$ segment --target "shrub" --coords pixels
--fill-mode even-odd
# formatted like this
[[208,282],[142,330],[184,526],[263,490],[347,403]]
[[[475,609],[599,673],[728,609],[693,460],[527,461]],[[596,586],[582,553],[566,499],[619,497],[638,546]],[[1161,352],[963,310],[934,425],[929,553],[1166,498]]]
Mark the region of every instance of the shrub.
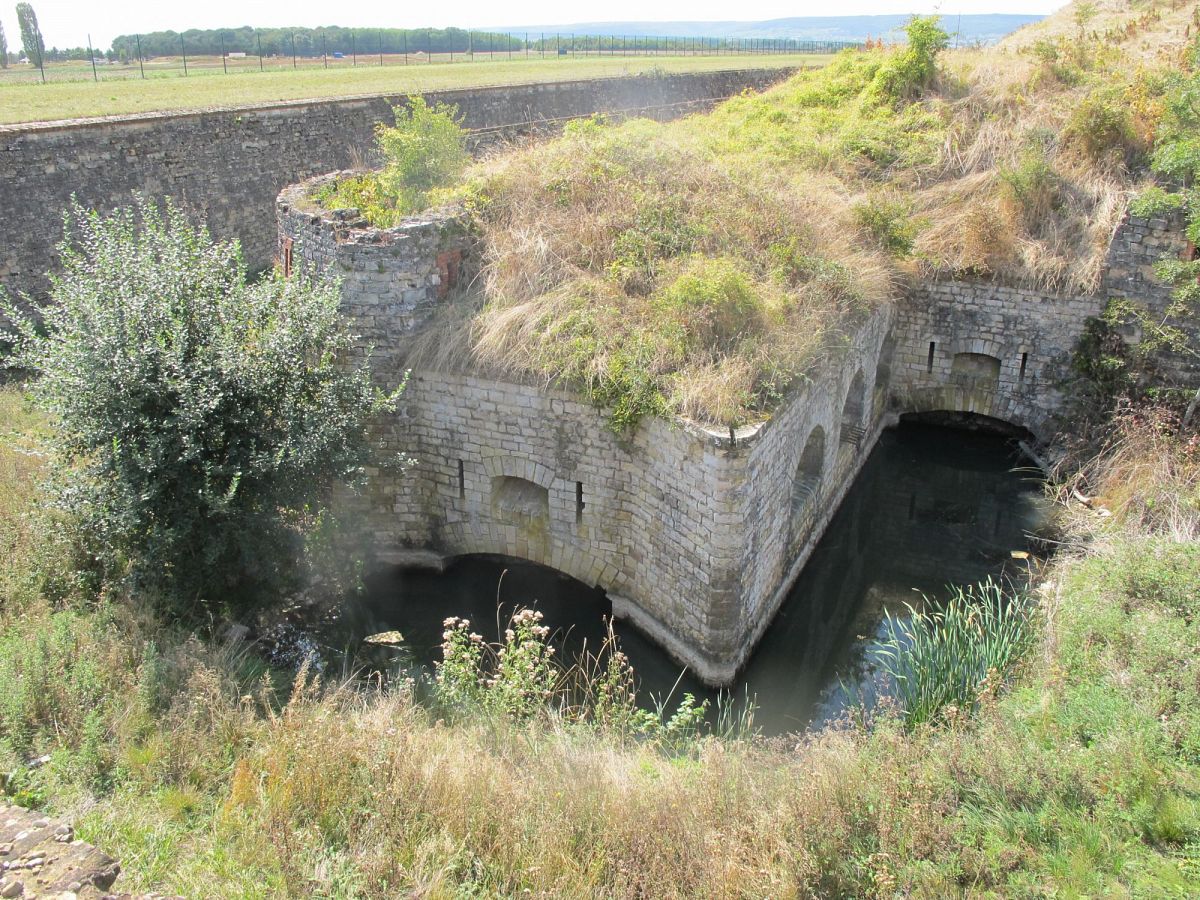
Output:
[[748,276],[734,261],[725,258],[709,259],[698,257],[689,261],[680,275],[654,298],[655,312],[678,323],[688,337],[688,344],[698,350],[729,351],[742,339],[761,332],[767,323],[764,306]]
[[1127,103],[1119,91],[1107,88],[1091,92],[1074,109],[1063,132],[1064,142],[1095,162],[1113,158],[1128,163],[1140,149]]
[[379,177],[383,191],[397,198],[397,207],[411,213],[424,208],[429,192],[436,188],[447,186],[460,176],[470,159],[466,146],[466,133],[457,120],[457,107],[439,102],[430,108],[421,96],[409,97],[408,106],[394,109],[395,127],[379,126],[376,135],[379,147],[387,161]]
[[433,190],[448,187],[459,179],[470,160],[466,144],[466,131],[459,125],[457,107],[439,102],[431,108],[421,96],[410,96],[407,105],[394,108],[395,126],[379,125],[376,130],[377,145],[386,162],[379,172],[345,179],[318,192],[316,199],[324,205],[358,208],[376,227],[392,227],[403,217],[426,209]]
[[1031,147],[1025,151],[1015,166],[1001,166],[999,170],[1001,202],[1009,217],[1028,230],[1035,231],[1059,204],[1059,197],[1061,181],[1047,157],[1047,153],[1042,147]]
[[1130,202],[1129,209],[1134,216],[1145,218],[1155,218],[1165,216],[1184,209],[1186,205],[1184,195],[1179,193],[1169,193],[1157,186],[1151,186],[1143,191]]
[[964,711],[974,711],[984,690],[994,690],[1032,641],[1032,626],[1028,605],[1023,596],[1006,596],[1000,585],[990,579],[978,584],[956,589],[950,600],[940,609],[918,610],[908,605],[908,619],[897,619],[888,614],[884,623],[885,639],[874,655],[892,681],[906,721],[910,726],[932,721],[952,707]]
[[917,223],[912,218],[912,202],[900,196],[874,195],[866,200],[855,205],[852,212],[856,225],[876,241],[882,249],[895,256],[902,257],[911,254],[918,231]]
[[236,243],[216,242],[168,202],[165,217],[154,204],[140,202],[107,218],[74,205],[66,219],[67,238],[61,246],[63,274],[53,278],[44,334],[19,316],[17,363],[38,373],[32,395],[55,421],[57,449],[72,464],[58,500],[79,514],[111,570],[127,564],[137,583],[172,602],[176,611],[191,611],[194,605],[221,605],[252,589],[277,589],[290,579],[290,514],[317,505],[331,479],[354,476],[369,456],[365,422],[390,402],[370,385],[367,368],[346,366],[340,361],[354,346],[339,314],[338,284],[301,273],[288,279],[276,275],[250,284]]
[[949,45],[949,34],[939,26],[940,16],[913,16],[906,26],[907,46],[890,57],[879,69],[872,84],[874,94],[895,102],[912,99],[928,88],[932,84],[937,72],[936,56]]

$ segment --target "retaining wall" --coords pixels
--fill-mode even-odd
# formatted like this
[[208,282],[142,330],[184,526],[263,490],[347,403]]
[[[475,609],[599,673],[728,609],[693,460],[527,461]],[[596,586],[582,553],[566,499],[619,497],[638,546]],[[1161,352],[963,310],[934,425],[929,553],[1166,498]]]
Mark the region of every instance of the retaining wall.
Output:
[[[345,99],[301,101],[267,106],[0,126],[0,288],[37,295],[45,289],[44,273],[55,265],[54,247],[61,238],[61,214],[74,194],[86,208],[107,209],[129,204],[134,191],[153,197],[170,196],[205,216],[215,236],[240,238],[248,264],[253,268],[269,267],[275,255],[274,201],[281,188],[314,175],[351,166],[355,156],[368,156],[376,123],[392,121],[392,108],[403,96],[371,96]],[[478,132],[477,142],[486,143],[553,126],[555,121],[598,113],[633,113],[668,118],[708,107],[747,88],[761,89],[789,75],[788,69],[747,69],[704,73],[598,79],[433,92],[426,98],[458,105],[466,127]]]

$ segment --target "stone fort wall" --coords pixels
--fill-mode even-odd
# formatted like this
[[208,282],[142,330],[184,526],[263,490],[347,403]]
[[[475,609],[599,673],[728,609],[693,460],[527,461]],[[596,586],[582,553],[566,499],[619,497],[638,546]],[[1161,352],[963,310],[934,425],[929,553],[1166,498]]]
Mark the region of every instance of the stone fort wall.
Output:
[[[1148,219],[1126,215],[1113,234],[1099,290],[1093,295],[1072,296],[1026,290],[982,281],[934,281],[915,284],[899,308],[895,330],[893,401],[897,409],[909,412],[944,410],[982,414],[1027,428],[1040,439],[1049,440],[1061,425],[1057,418],[1065,409],[1064,381],[1069,377],[1071,357],[1088,319],[1102,314],[1110,300],[1130,298],[1161,318],[1170,302],[1171,287],[1155,279],[1153,265],[1166,255],[1187,258],[1196,251],[1185,240],[1180,219]],[[1190,355],[1158,352],[1154,360],[1166,384],[1195,387],[1200,378],[1200,362]],[[1177,323],[1200,340],[1200,322],[1191,316]],[[1143,335],[1132,329],[1126,339],[1135,344]]]
[[[396,414],[380,424],[378,436],[388,448],[413,454],[417,462],[408,472],[378,469],[359,508],[384,559],[429,550],[442,557],[492,552],[546,564],[607,591],[617,615],[628,618],[709,683],[728,683],[749,656],[831,520],[882,430],[903,413],[938,410],[978,413],[1026,428],[1042,439],[1053,436],[1072,350],[1087,321],[1124,289],[1152,304],[1164,304],[1167,289],[1146,285],[1148,267],[1164,252],[1175,252],[1170,224],[1127,219],[1117,231],[1101,291],[1091,297],[1058,296],[979,282],[931,282],[914,284],[895,304],[861,316],[839,351],[822,361],[767,422],[733,431],[711,430],[681,422],[647,421],[630,434],[613,434],[602,411],[572,393],[469,373],[465,360],[451,364],[452,371],[415,370]],[[407,348],[443,297],[467,284],[478,266],[477,249],[462,214],[450,209],[413,218],[392,229],[372,229],[352,211],[322,211],[306,198],[322,178],[282,191],[278,205],[281,257],[332,271],[342,278],[343,305],[374,352],[373,364],[380,379],[396,385],[407,368]],[[922,513],[915,489],[902,493],[907,519]]]
[[[464,370],[414,370],[396,413],[378,424],[377,437],[387,449],[409,453],[416,462],[405,472],[381,466],[371,473],[369,490],[350,507],[365,522],[381,558],[403,559],[408,551],[432,551],[443,557],[474,553],[502,554],[539,562],[606,590],[617,615],[630,619],[708,683],[728,683],[746,660],[871,449],[884,420],[886,384],[881,384],[879,358],[894,314],[889,306],[862,317],[851,330],[849,342],[828,359],[768,422],[730,432],[680,422],[646,421],[631,433],[613,433],[605,413],[582,397],[564,391],[481,376]],[[278,206],[281,255],[341,276],[343,307],[353,318],[365,346],[374,345],[373,370],[386,385],[398,384],[408,367],[407,348],[444,295],[466,284],[476,264],[476,248],[452,210],[413,218],[392,229],[369,229],[350,212],[323,212],[305,198],[321,179],[282,191]]]
[[[269,267],[275,255],[274,201],[281,188],[314,175],[348,167],[370,151],[375,124],[392,120],[392,108],[403,96],[372,96],[187,113],[150,114],[104,119],[0,126],[0,288],[37,295],[47,287],[43,274],[55,264],[55,246],[61,238],[61,215],[73,195],[87,208],[108,209],[129,204],[134,191],[156,198],[169,196],[204,215],[217,238],[238,238],[251,268]],[[457,105],[480,145],[552,127],[556,121],[596,113],[648,115],[665,119],[704,108],[746,89],[761,89],[791,74],[788,69],[750,69],[702,73],[612,78],[434,92],[425,97]]]

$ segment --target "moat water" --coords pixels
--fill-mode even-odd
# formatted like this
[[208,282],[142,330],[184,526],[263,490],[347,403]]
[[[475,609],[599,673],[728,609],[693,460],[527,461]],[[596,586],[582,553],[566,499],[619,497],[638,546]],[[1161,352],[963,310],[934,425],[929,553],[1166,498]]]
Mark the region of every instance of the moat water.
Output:
[[[1021,457],[1014,442],[998,436],[917,424],[903,424],[884,433],[731,693],[735,700],[753,699],[756,726],[767,735],[797,731],[841,716],[850,705],[873,700],[879,680],[872,650],[883,637],[884,610],[903,616],[906,605],[944,599],[949,585],[970,583],[990,576],[1023,578],[1040,545],[1037,536],[1050,515],[1040,475]],[[376,576],[334,616],[308,628],[327,664],[351,668],[362,665],[379,668],[430,667],[439,657],[444,618],[451,615],[471,619],[472,629],[494,640],[517,607],[536,607],[553,630],[561,659],[601,646],[611,608],[604,594],[557,572],[519,561],[466,556],[440,572],[394,571]],[[670,695],[669,708],[686,692],[715,702],[718,694],[695,681],[655,645],[628,625],[617,621],[615,631],[637,674],[642,702]],[[365,636],[399,630],[405,641],[400,648],[363,644]]]

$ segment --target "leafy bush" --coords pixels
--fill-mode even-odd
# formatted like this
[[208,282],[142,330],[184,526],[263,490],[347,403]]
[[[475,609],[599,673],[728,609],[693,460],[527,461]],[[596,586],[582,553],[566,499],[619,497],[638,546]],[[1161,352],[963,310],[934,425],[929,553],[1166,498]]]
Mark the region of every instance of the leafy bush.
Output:
[[1029,645],[1033,635],[1028,603],[1023,596],[1007,596],[999,584],[989,580],[957,590],[944,606],[927,611],[907,606],[909,616],[899,620],[888,614],[885,621],[885,639],[874,655],[892,681],[906,721],[910,726],[932,721],[951,708],[962,711],[974,711],[984,690],[994,691]]
[[394,108],[395,126],[379,125],[376,130],[377,145],[386,162],[380,171],[343,180],[327,187],[317,194],[316,199],[326,206],[356,207],[377,227],[392,227],[405,216],[422,211],[429,205],[431,192],[451,185],[459,179],[470,160],[466,144],[466,131],[459,125],[457,107],[440,102],[430,107],[422,96],[410,96],[406,105]]
[[893,55],[879,68],[872,85],[872,91],[877,95],[895,102],[913,99],[931,85],[937,73],[936,56],[949,45],[949,34],[939,26],[940,16],[913,16],[905,27],[907,46]]
[[1134,216],[1145,218],[1153,218],[1165,216],[1184,209],[1186,205],[1184,195],[1179,193],[1170,193],[1157,186],[1151,186],[1143,191],[1130,202],[1129,209]]
[[1001,202],[1009,216],[1028,230],[1035,231],[1058,205],[1061,181],[1050,162],[1046,150],[1041,147],[1031,147],[1024,152],[1016,166],[1001,166],[999,170]]
[[687,336],[688,345],[696,350],[729,351],[742,339],[762,332],[767,324],[767,316],[764,304],[747,274],[732,260],[725,258],[708,259],[698,256],[686,263],[680,275],[653,298],[655,314],[677,322]]
[[911,254],[919,228],[912,217],[912,202],[902,197],[877,194],[851,208],[855,223],[878,243],[882,249],[895,256],[902,257]]
[[61,247],[63,274],[53,277],[44,333],[11,309],[19,324],[17,363],[39,374],[31,393],[56,423],[55,443],[69,467],[59,501],[79,514],[111,572],[127,565],[137,585],[172,602],[176,612],[193,612],[286,584],[292,572],[290,514],[317,505],[331,480],[354,476],[369,456],[366,422],[391,402],[371,386],[367,368],[343,364],[354,344],[340,317],[338,284],[304,274],[249,283],[236,243],[216,242],[169,203],[165,215],[144,200],[107,218],[74,205],[66,220],[67,237]]
[[1126,163],[1131,162],[1140,148],[1127,102],[1120,91],[1108,87],[1091,92],[1074,109],[1063,132],[1064,141],[1069,146],[1073,146],[1087,158],[1098,162],[1114,158]]

